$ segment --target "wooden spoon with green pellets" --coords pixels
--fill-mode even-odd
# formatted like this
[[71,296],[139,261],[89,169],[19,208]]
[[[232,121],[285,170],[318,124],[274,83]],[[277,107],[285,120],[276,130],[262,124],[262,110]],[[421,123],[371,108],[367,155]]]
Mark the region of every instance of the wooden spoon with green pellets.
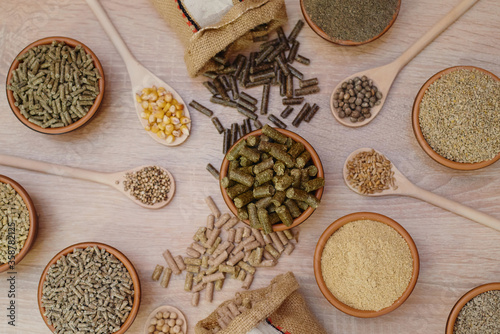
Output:
[[[500,232],[500,220],[491,216],[461,204],[445,198],[423,189],[410,182],[391,162],[391,169],[394,174],[394,186],[376,193],[364,193],[357,187],[350,183],[349,176],[348,162],[352,160],[357,154],[364,152],[371,152],[373,148],[361,148],[351,153],[347,158],[344,164],[343,173],[343,177],[346,184],[351,190],[359,194],[372,197],[392,195],[399,195],[411,197],[419,199],[457,214],[476,222],[494,229]],[[383,154],[375,150],[374,151],[382,155]]]
[[[174,99],[184,105],[184,115],[190,119],[190,115],[187,105],[176,91],[166,83],[160,79],[141,64],[137,60],[132,54],[121,37],[98,0],[85,0],[94,13],[101,25],[125,63],[131,82],[133,99],[136,111],[143,128],[148,125],[148,121],[141,116],[143,109],[140,103],[136,102],[136,94],[141,92],[145,88],[149,88],[156,86],[157,88],[162,87],[172,94]],[[182,144],[189,136],[191,129],[191,122],[186,124],[188,132],[182,132],[181,137],[176,137],[172,142],[168,142],[168,137],[165,139],[159,137],[154,133],[150,131],[145,131],[156,141],[167,146],[176,146]]]
[[86,180],[111,186],[140,206],[149,209],[159,209],[169,204],[173,197],[175,192],[175,183],[173,177],[169,171],[162,167],[154,166],[162,170],[168,177],[170,181],[169,189],[165,200],[152,204],[148,204],[141,201],[124,188],[124,182],[128,175],[139,171],[146,167],[154,167],[152,166],[141,166],[125,171],[113,173],[103,173],[49,163],[0,154],[0,165],[30,170],[39,172],[49,174],[78,179]]
[[[400,56],[392,62],[383,66],[359,72],[342,80],[333,91],[331,96],[330,103],[331,111],[337,121],[343,125],[350,127],[361,127],[371,122],[378,114],[382,108],[386,100],[387,96],[394,81],[399,72],[416,56],[428,45],[445,30],[461,16],[471,8],[478,0],[462,0],[459,4],[446,15],[415,43],[410,47]],[[378,104],[370,109],[371,117],[367,118],[362,121],[352,122],[349,117],[340,118],[338,110],[334,107],[334,95],[345,81],[358,77],[360,78],[364,76],[373,81],[373,83],[383,95]]]

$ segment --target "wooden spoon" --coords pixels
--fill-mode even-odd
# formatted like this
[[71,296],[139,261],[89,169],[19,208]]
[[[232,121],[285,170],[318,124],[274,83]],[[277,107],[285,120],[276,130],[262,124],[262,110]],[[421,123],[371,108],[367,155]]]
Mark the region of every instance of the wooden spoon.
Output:
[[124,190],[123,183],[127,174],[136,172],[147,166],[141,166],[125,171],[113,173],[103,173],[76,168],[27,159],[0,154],[0,165],[2,165],[30,170],[43,173],[91,181],[104,184],[112,187],[121,192],[135,203],[145,208],[152,209],[158,209],[167,205],[172,199],[175,192],[175,184],[174,179],[170,172],[164,168],[157,166],[167,173],[170,180],[170,189],[168,194],[168,198],[164,201],[149,205],[143,203],[137,199],[129,192]]
[[[471,208],[430,192],[419,187],[412,183],[392,164],[392,170],[394,173],[395,183],[396,189],[391,188],[378,193],[370,194],[363,194],[356,188],[351,185],[347,179],[348,175],[347,164],[356,155],[361,152],[371,151],[371,148],[361,148],[351,153],[347,158],[344,164],[343,173],[344,180],[347,186],[353,191],[362,195],[375,197],[379,196],[396,195],[408,196],[419,199],[452,212],[479,223],[494,229],[500,232],[500,220]],[[379,154],[383,154],[377,151]]]
[[184,315],[180,310],[175,307],[169,305],[165,305],[157,308],[153,311],[151,313],[147,319],[146,324],[145,322],[144,334],[149,334],[148,328],[149,328],[151,320],[157,316],[155,315],[159,312],[164,312],[175,313],[179,316],[178,317],[177,319],[181,319],[184,323],[180,326],[184,334],[187,334],[187,323],[186,319]]
[[[188,107],[177,92],[171,87],[152,73],[141,64],[137,60],[131,53],[125,43],[112,23],[98,0],[85,0],[92,10],[106,33],[122,58],[125,63],[132,85],[132,95],[136,111],[143,128],[147,126],[147,121],[141,117],[142,109],[141,105],[136,100],[136,93],[140,93],[142,89],[154,86],[159,87],[164,87],[167,91],[171,93],[176,100],[184,105],[184,113],[186,117],[190,118]],[[172,143],[167,143],[165,139],[161,139],[154,133],[150,131],[146,131],[153,139],[162,144],[168,146],[176,146],[181,144],[186,140],[189,135],[183,133],[180,137],[176,137]],[[188,123],[189,134],[191,130],[191,123]]]
[[[330,101],[331,112],[340,124],[354,128],[363,126],[371,122],[378,114],[384,105],[386,98],[395,79],[398,74],[402,69],[407,64],[438,36],[467,11],[479,0],[463,0],[437,23],[431,29],[394,61],[386,65],[359,72],[344,79],[336,86],[332,93]],[[383,96],[379,104],[370,109],[371,117],[361,122],[351,122],[349,117],[340,118],[333,104],[333,96],[344,82],[355,77],[360,77],[365,76],[371,79]]]

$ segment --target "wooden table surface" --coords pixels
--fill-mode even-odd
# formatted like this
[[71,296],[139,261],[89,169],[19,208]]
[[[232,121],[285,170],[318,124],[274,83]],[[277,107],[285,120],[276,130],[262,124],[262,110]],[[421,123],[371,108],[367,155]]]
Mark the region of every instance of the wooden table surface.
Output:
[[[342,165],[348,154],[357,148],[371,146],[383,152],[412,181],[423,188],[500,218],[500,163],[475,171],[456,171],[435,163],[420,148],[413,134],[410,117],[414,98],[425,81],[436,72],[454,65],[475,65],[500,75],[500,8],[498,0],[481,0],[402,70],[395,82],[383,110],[371,124],[358,129],[346,128],[336,122],[329,109],[329,97],[336,84],[347,75],[392,61],[454,6],[459,0],[403,0],[400,15],[391,30],[377,41],[358,47],[340,47],[322,40],[306,25],[300,35],[301,54],[312,59],[310,67],[300,66],[307,78],[319,77],[322,92],[307,99],[319,104],[321,109],[313,120],[294,129],[289,118],[286,123],[314,146],[322,160],[326,175],[326,187],[321,207],[302,225],[300,242],[292,256],[282,258],[276,268],[259,270],[251,288],[267,287],[272,277],[290,270],[295,273],[308,304],[328,333],[342,334],[443,333],[448,314],[457,299],[475,286],[500,280],[500,233],[426,203],[410,198],[366,198],[349,191],[341,177]],[[120,171],[144,164],[161,164],[173,173],[177,186],[175,197],[167,207],[157,211],[143,209],[111,188],[97,184],[0,166],[0,173],[15,179],[25,187],[32,197],[40,215],[40,230],[34,248],[17,267],[16,328],[6,325],[7,290],[6,273],[0,274],[0,333],[50,333],[40,316],[36,300],[36,291],[43,268],[58,251],[76,242],[97,241],[119,248],[135,265],[141,278],[143,295],[139,314],[128,333],[142,333],[146,317],[156,307],[165,304],[175,305],[185,313],[192,333],[196,322],[207,316],[221,302],[232,297],[239,287],[238,281],[228,282],[211,304],[202,300],[198,309],[190,306],[190,296],[183,291],[183,276],[173,276],[170,286],[166,291],[150,278],[154,265],[164,262],[161,254],[167,248],[182,255],[197,227],[204,225],[208,212],[203,198],[211,194],[222,211],[228,211],[219,192],[218,184],[205,169],[207,162],[219,167],[222,159],[222,139],[207,117],[192,110],[192,135],[183,145],[171,148],[156,144],[139,125],[130,94],[130,82],[123,62],[84,1],[55,0],[31,1],[1,1],[0,8],[0,78],[5,78],[10,64],[19,51],[31,42],[44,37],[61,35],[77,39],[89,46],[102,61],[107,80],[104,100],[100,112],[89,125],[73,133],[57,136],[39,134],[23,126],[11,112],[4,93],[0,94],[0,153],[106,172]],[[314,279],[312,259],[317,240],[326,227],[339,217],[358,211],[373,211],[389,216],[404,226],[416,241],[421,260],[420,276],[414,292],[402,306],[390,314],[374,319],[358,319],[342,313],[330,305],[322,295]],[[146,67],[173,86],[188,103],[193,98],[208,105],[209,94],[202,85],[204,78],[189,78],[183,62],[183,48],[173,29],[164,22],[147,0],[132,1],[103,0],[103,5],[133,53]],[[288,23],[284,30],[289,33],[298,18],[302,18],[298,0],[287,1]],[[226,125],[243,119],[236,113],[213,106],[215,113]],[[276,86],[271,92],[270,109],[277,114],[283,109]],[[248,90],[253,96],[259,96],[261,89]]]

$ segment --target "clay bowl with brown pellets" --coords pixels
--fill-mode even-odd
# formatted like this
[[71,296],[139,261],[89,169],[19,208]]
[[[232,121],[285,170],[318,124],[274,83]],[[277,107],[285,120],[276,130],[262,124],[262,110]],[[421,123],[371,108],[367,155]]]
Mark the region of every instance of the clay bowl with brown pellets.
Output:
[[82,43],[69,37],[54,36],[56,37],[47,37],[36,41],[30,44],[21,51],[16,57],[12,63],[7,74],[6,84],[9,84],[13,76],[13,71],[17,69],[20,63],[17,58],[27,52],[34,47],[42,45],[49,45],[54,41],[63,42],[72,47],[76,47],[77,45],[81,45],[88,55],[90,54],[94,62],[94,66],[98,69],[101,79],[99,79],[99,93],[90,109],[84,117],[67,126],[56,128],[44,128],[28,121],[21,113],[19,109],[15,104],[15,99],[12,91],[7,89],[7,99],[12,110],[15,115],[24,125],[33,130],[41,133],[54,135],[67,133],[75,130],[85,125],[92,119],[99,109],[104,95],[105,80],[103,68],[99,60],[92,50]]
[[415,136],[420,146],[428,156],[437,162],[447,167],[458,170],[474,170],[486,167],[494,163],[500,159],[500,152],[492,159],[474,163],[463,163],[450,160],[437,153],[427,142],[422,132],[419,119],[420,111],[420,106],[423,98],[429,87],[435,82],[443,76],[457,70],[463,69],[470,70],[474,69],[489,75],[499,82],[500,79],[492,73],[484,69],[472,66],[455,66],[442,70],[434,75],[422,86],[415,99],[412,114],[412,125]]
[[[381,316],[393,311],[404,303],[412,292],[418,279],[420,266],[418,250],[413,240],[410,235],[402,226],[392,219],[386,216],[380,214],[368,212],[357,212],[342,217],[333,222],[323,233],[320,237],[314,253],[314,272],[316,281],[323,295],[331,304],[344,313],[357,317],[364,318],[371,318]],[[324,248],[330,237],[343,226],[351,222],[360,220],[371,220],[383,223],[395,229],[408,244],[413,261],[413,267],[412,276],[408,285],[403,294],[390,306],[377,311],[360,310],[347,305],[337,299],[328,288],[323,278],[321,266],[321,261]]]
[[317,35],[326,40],[335,44],[346,46],[356,46],[366,44],[371,42],[379,38],[387,32],[392,26],[396,20],[398,16],[400,10],[401,4],[401,0],[398,1],[397,7],[391,20],[382,32],[375,36],[365,41],[359,42],[354,41],[350,40],[341,40],[330,36],[325,32],[315,23],[313,21],[307,12],[304,4],[304,0],[300,0],[300,7],[305,20],[310,27]]
[[55,333],[55,329],[53,325],[49,325],[47,317],[44,315],[45,309],[42,305],[43,286],[48,272],[51,266],[57,262],[61,257],[72,253],[75,248],[79,249],[83,249],[96,246],[100,249],[105,249],[110,254],[114,255],[125,267],[128,271],[133,282],[134,294],[132,309],[119,331],[112,333],[115,334],[124,334],[134,321],[138,313],[141,300],[141,287],[139,277],[135,268],[128,258],[125,255],[115,248],[105,244],[96,242],[84,242],[72,245],[62,250],[54,256],[46,266],[41,276],[38,287],[37,296],[38,304],[40,313],[45,323],[50,330]]
[[[324,170],[320,159],[317,153],[311,145],[303,138],[290,130],[275,128],[280,132],[293,139],[294,141],[302,143],[307,151],[311,154],[311,160],[318,170],[317,177],[324,177]],[[312,215],[315,209],[309,207],[298,217],[294,219],[291,226],[287,226],[281,223],[272,225],[274,232],[290,229],[299,225]],[[234,203],[228,195],[226,189],[221,185],[220,187],[223,198],[228,207],[235,216],[238,216],[238,211]],[[222,180],[228,173],[229,162],[225,156],[220,169],[220,180]],[[262,134],[262,130],[258,129],[240,138],[228,151],[241,141],[251,136],[259,136]],[[322,187],[316,191],[315,196],[320,201],[324,190],[324,187]],[[248,225],[249,225],[249,220],[242,221]]]
[[485,292],[489,291],[500,290],[500,282],[491,283],[482,285],[475,288],[469,291],[459,299],[452,309],[449,315],[446,326],[445,334],[454,334],[454,329],[455,323],[460,312],[465,305],[471,300],[477,296]]
[[[30,225],[29,229],[28,236],[24,244],[19,253],[15,256],[14,260],[16,265],[25,257],[32,247],[36,239],[38,231],[38,217],[35,206],[31,198],[25,189],[18,183],[10,178],[0,174],[0,183],[10,184],[15,191],[21,196],[29,212]],[[8,270],[13,263],[5,263],[0,265],[0,273]]]
[[[159,312],[163,313],[167,312],[171,314],[173,313],[177,314],[177,318],[175,319],[181,319],[182,321],[181,329],[184,334],[187,334],[187,323],[186,319],[184,315],[180,310],[175,307],[168,305],[164,305],[157,308],[153,311],[150,314],[147,319],[146,324],[145,322],[144,334],[148,334],[152,333],[148,330],[151,325],[151,321],[156,318],[158,318],[156,316]],[[162,330],[156,329],[155,329],[154,333]]]

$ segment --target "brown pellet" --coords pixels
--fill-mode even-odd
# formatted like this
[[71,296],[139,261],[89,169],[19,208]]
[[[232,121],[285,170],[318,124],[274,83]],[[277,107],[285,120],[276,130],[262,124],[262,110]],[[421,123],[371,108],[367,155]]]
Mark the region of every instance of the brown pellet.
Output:
[[156,265],[156,266],[153,272],[152,276],[152,280],[154,281],[158,281],[160,279],[162,272],[163,274],[164,267],[160,265]]
[[304,121],[308,123],[310,122],[315,115],[319,109],[319,106],[316,104],[314,104],[311,108],[311,109],[306,115],[304,118]]
[[224,128],[220,121],[217,117],[212,117],[211,120],[217,130],[219,134],[223,133],[225,129]]
[[198,292],[194,292],[192,295],[191,301],[191,305],[195,307],[198,306],[200,297],[200,293]]
[[219,210],[213,200],[210,196],[209,196],[205,198],[206,205],[207,204],[215,218],[219,218],[221,214]]
[[214,227],[215,220],[215,216],[212,214],[211,214],[207,216],[207,229],[212,230]]
[[285,129],[288,126],[280,120],[275,116],[272,114],[271,113],[268,117],[269,121],[270,121],[274,124],[279,128]]
[[304,98],[303,97],[300,97],[296,98],[284,98],[282,101],[283,105],[301,105],[304,100]]
[[295,91],[295,95],[298,96],[308,95],[318,93],[320,90],[319,86],[315,85],[316,86],[311,86],[303,88],[297,89]]
[[267,113],[269,101],[270,85],[271,84],[265,84],[263,87],[263,91],[262,96],[260,114],[262,115],[266,115]]
[[310,63],[310,59],[300,55],[297,55],[295,59],[298,62],[305,65],[309,65]]
[[253,281],[254,276],[252,274],[248,273],[242,285],[242,288],[248,290],[250,287]]
[[169,268],[166,268],[165,270],[162,278],[160,284],[163,288],[167,288],[168,287],[172,272],[173,271]]
[[230,214],[226,213],[223,213],[215,223],[215,228],[219,228],[220,229],[230,218],[231,217]]
[[281,112],[280,117],[282,118],[286,118],[293,112],[294,108],[289,105]]
[[178,267],[181,271],[185,269],[185,264],[181,255],[179,255],[174,257],[174,261],[175,261]]
[[181,273],[181,272],[176,263],[174,259],[169,250],[166,250],[163,254],[164,257],[168,265],[174,274],[177,275]]

